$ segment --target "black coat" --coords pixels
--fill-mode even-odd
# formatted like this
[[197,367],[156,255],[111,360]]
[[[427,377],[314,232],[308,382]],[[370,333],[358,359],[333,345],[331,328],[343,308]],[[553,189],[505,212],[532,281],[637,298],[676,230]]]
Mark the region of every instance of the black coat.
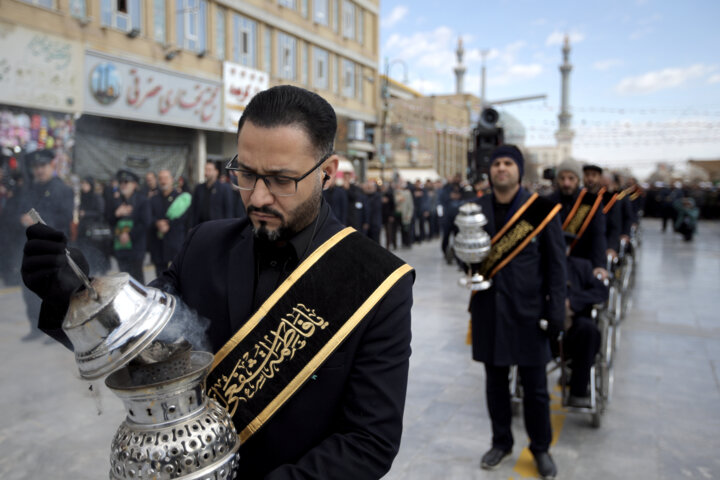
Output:
[[[197,225],[203,221],[212,220],[216,220],[235,217],[236,210],[235,206],[233,202],[234,198],[230,185],[216,181],[210,189],[206,188],[206,183],[200,184],[195,187],[191,206],[192,214],[192,226]],[[209,202],[209,210],[208,214],[209,218],[202,218],[203,214],[202,210],[205,202]]]
[[[566,269],[563,237],[559,215],[556,215],[541,232],[511,261],[492,278],[492,286],[488,290],[476,292],[471,300],[473,359],[497,366],[519,365],[524,366],[536,366],[545,365],[551,357],[547,333],[539,328],[539,320],[544,318],[560,329],[564,323],[566,286]],[[485,195],[477,201],[488,221],[484,228],[491,237],[496,233],[493,206],[493,195]],[[522,205],[531,195],[522,188],[519,193],[518,204]]]
[[[594,268],[606,268],[606,257],[607,243],[605,229],[606,231],[606,219],[601,206],[594,215],[588,227],[585,231],[583,235],[572,250],[570,255],[587,259],[591,262]],[[576,201],[579,193],[579,189],[570,197],[561,196],[557,191],[548,197],[551,201],[563,204],[560,214],[561,222],[565,221]]]
[[[108,210],[110,224],[115,236],[120,233],[116,230],[119,221],[124,219],[132,221],[132,228],[129,233],[132,245],[131,249],[114,249],[114,255],[119,260],[138,261],[144,258],[147,247],[148,230],[151,222],[149,202],[146,196],[139,191],[135,191],[132,196],[128,199],[121,195],[113,199],[111,206]],[[131,214],[125,217],[118,217],[114,214],[120,205],[128,205],[132,206],[133,210]]]
[[179,193],[174,190],[167,196],[163,196],[162,192],[150,198],[150,204],[151,220],[148,250],[150,251],[151,257],[154,264],[166,266],[180,252],[185,238],[186,230],[186,221],[192,206],[180,217],[169,221],[170,227],[169,231],[163,235],[158,235],[158,231],[156,225],[156,221],[167,218],[166,212]]
[[[410,350],[410,317],[413,275],[406,275],[387,294],[316,373],[316,378],[308,382],[256,433],[240,449],[239,478],[298,479],[378,479],[389,469],[400,443]],[[206,222],[193,229],[171,266],[153,285],[177,292],[189,306],[211,321],[210,336],[215,352],[235,333],[252,314],[254,283],[254,240],[249,220],[230,219]],[[343,226],[331,215],[318,229],[311,245],[311,251],[340,230]],[[330,302],[341,302],[343,298],[333,298]]]
[[601,304],[607,301],[609,293],[607,288],[601,280],[597,279],[593,274],[593,268],[589,261],[585,259],[571,256],[567,258],[567,296],[570,303],[570,307],[575,316],[591,317],[591,308],[596,304]]
[[37,211],[45,222],[51,227],[61,231],[68,236],[72,220],[73,212],[73,192],[71,188],[66,185],[58,177],[54,177],[44,184],[33,182],[28,188],[23,190],[22,197],[20,204],[20,214],[23,214],[33,208]]

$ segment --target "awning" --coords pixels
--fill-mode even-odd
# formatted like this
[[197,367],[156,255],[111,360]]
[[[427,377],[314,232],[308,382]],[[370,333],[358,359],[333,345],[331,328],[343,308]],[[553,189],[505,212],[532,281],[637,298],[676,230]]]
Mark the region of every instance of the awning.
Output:
[[432,182],[441,178],[435,169],[407,168],[398,168],[397,172],[400,178],[408,182],[415,182],[416,180],[420,180],[424,183],[429,178]]
[[[418,179],[424,182],[429,178],[433,181],[441,179],[440,175],[433,169],[411,168],[400,168],[395,170],[402,180],[413,183]],[[379,179],[381,175],[380,169],[373,168],[367,170],[367,178],[374,179]],[[384,178],[388,180],[394,177],[394,171],[390,168],[386,168],[384,171]]]

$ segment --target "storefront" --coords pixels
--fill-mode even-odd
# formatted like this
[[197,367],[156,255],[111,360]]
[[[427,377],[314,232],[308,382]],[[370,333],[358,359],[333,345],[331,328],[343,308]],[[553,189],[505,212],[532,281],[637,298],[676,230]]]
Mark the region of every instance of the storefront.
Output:
[[184,175],[192,183],[199,181],[208,154],[216,154],[215,148],[222,147],[208,144],[207,133],[223,131],[222,84],[218,81],[190,76],[93,51],[86,51],[84,69],[87,82],[85,86],[83,116],[77,122],[75,150],[75,171],[81,175],[91,175],[101,180],[111,178],[118,169],[128,169],[142,176],[149,171],[168,169],[176,176]]
[[25,155],[39,149],[54,150],[58,176],[67,177],[73,169],[72,158],[75,130],[74,116],[82,109],[82,67],[83,57],[81,44],[19,26],[0,22],[0,35],[4,47],[0,51],[0,146],[2,150],[0,168],[4,168],[8,175],[21,175],[28,179],[29,171],[23,160]]

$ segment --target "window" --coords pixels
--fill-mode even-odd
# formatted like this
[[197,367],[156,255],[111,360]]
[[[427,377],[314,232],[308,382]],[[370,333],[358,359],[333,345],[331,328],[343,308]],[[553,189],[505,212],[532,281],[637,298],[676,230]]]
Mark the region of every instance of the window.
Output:
[[249,67],[256,68],[256,47],[257,43],[256,38],[257,27],[256,22],[240,15],[234,13],[233,20],[234,27],[233,48],[233,57],[235,61]]
[[364,11],[360,8],[358,8],[357,17],[357,40],[361,45],[364,40]]
[[87,15],[86,12],[86,0],[70,0],[70,13],[73,17],[81,19],[85,19]]
[[215,19],[215,52],[218,59],[224,60],[225,58],[226,28],[226,15],[225,10],[220,7],[217,7]]
[[301,63],[302,67],[301,72],[301,81],[304,85],[308,85],[308,47],[307,43],[303,42],[302,45],[302,54]]
[[342,63],[342,95],[346,97],[350,98],[354,97],[355,91],[355,66],[353,62],[348,60],[344,59]]
[[263,67],[270,76],[272,70],[271,66],[272,46],[272,31],[267,25],[264,29],[264,63]]
[[141,9],[140,0],[102,0],[101,5],[101,25],[118,29],[126,32],[130,32],[134,30],[139,33],[141,30]]
[[359,64],[356,69],[356,91],[355,98],[362,103],[363,101],[363,88],[364,84],[363,79],[363,67]]
[[333,62],[332,85],[332,89],[334,93],[338,92],[339,67],[338,58],[335,54],[333,57]]
[[314,0],[313,5],[313,19],[316,23],[327,26],[328,24],[328,0]]
[[20,0],[25,3],[32,4],[32,5],[41,6],[50,9],[54,8],[54,0]]
[[291,9],[296,10],[296,0],[278,0],[278,4],[281,6]]
[[308,0],[301,0],[301,15],[305,18],[309,17],[308,16]]
[[177,34],[177,43],[179,47],[199,53],[204,53],[206,49],[207,15],[207,2],[204,0],[176,0],[176,6],[177,20],[176,24]]
[[153,0],[153,36],[154,40],[165,45],[166,39],[166,21],[165,0]]
[[342,33],[343,37],[353,39],[355,38],[355,5],[348,1],[344,1],[343,4],[342,19],[343,17],[343,29]]
[[338,0],[332,0],[333,16],[333,30],[338,33],[339,23],[339,7]]
[[313,87],[324,90],[328,89],[328,79],[329,57],[328,51],[314,46],[313,51]]
[[278,54],[277,61],[278,69],[277,76],[283,79],[296,80],[296,56],[297,42],[295,38],[284,33],[279,32],[277,36],[278,44]]

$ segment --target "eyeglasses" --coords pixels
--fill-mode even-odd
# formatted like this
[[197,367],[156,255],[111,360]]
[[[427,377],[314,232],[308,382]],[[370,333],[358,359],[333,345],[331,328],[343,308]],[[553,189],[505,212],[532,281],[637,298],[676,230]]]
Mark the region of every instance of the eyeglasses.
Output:
[[262,179],[270,193],[276,196],[286,197],[295,195],[297,192],[297,187],[298,183],[309,175],[324,163],[332,154],[325,155],[309,170],[300,177],[293,177],[281,175],[263,175],[254,173],[245,169],[238,164],[238,155],[236,155],[226,164],[225,169],[229,171],[237,171],[237,189],[245,191],[253,191],[258,180]]

